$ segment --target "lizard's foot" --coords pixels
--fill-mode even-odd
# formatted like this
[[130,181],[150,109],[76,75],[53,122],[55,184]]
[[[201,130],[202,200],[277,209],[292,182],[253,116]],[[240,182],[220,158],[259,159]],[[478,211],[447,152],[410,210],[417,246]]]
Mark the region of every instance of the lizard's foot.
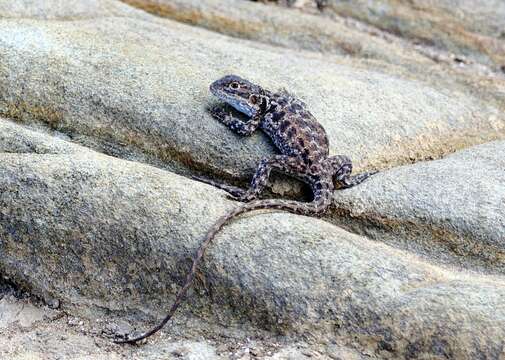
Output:
[[192,176],[192,179],[208,184],[225,191],[229,193],[228,198],[232,199],[233,200],[243,201],[242,197],[246,195],[246,190],[245,190],[241,188],[226,184],[218,182],[208,179],[201,177],[196,176]]
[[373,171],[371,172],[367,172],[351,176],[346,177],[343,179],[339,181],[340,185],[339,189],[343,189],[350,188],[357,185],[361,183],[367,179],[371,176],[379,172],[377,171]]
[[210,107],[207,109],[212,116],[221,122],[226,121],[226,118],[231,114],[221,105],[216,105],[211,107]]
[[233,200],[243,202],[249,202],[256,199],[257,195],[251,191],[242,189],[237,187],[232,187],[234,186],[220,184],[218,187],[228,192],[227,198]]
[[257,197],[257,195],[249,191],[243,191],[243,193],[236,197],[234,199],[238,201],[245,202],[249,202],[256,199]]

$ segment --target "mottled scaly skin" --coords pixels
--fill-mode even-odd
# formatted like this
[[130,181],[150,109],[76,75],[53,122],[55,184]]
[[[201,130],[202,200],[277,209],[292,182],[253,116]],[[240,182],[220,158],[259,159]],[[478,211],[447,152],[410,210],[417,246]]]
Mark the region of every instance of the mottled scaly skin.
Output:
[[[117,341],[121,343],[133,343],[148,337],[162,328],[173,315],[182,301],[196,274],[197,267],[211,241],[224,224],[234,217],[246,212],[258,209],[278,209],[305,215],[315,215],[323,213],[330,204],[334,188],[347,188],[359,184],[372,174],[366,173],[351,177],[352,165],[350,159],[344,155],[329,156],[329,143],[325,130],[308,110],[303,102],[284,91],[273,93],[234,75],[228,75],[212,83],[210,87],[211,92],[220,99],[240,112],[248,116],[249,120],[243,121],[235,117],[223,107],[217,107],[210,110],[214,117],[236,133],[245,136],[250,135],[259,128],[268,135],[281,153],[261,160],[248,190],[200,179],[227,191],[235,198],[245,202],[221,217],[207,233],[194,258],[192,267],[168,314],[159,325],[139,336]],[[313,200],[309,203],[276,199],[264,200],[255,200],[267,184],[271,170],[282,172],[299,179],[309,185],[313,193]]]

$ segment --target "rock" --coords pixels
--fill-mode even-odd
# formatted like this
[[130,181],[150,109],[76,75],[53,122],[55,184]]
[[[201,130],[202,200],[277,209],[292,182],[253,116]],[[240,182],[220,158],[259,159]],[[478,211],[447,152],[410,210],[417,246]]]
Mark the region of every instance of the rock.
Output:
[[167,359],[207,360],[213,360],[222,359],[217,355],[214,347],[204,342],[181,341],[161,346],[156,344],[147,346],[138,353],[145,359],[160,359],[158,360]]
[[[5,359],[26,359],[61,360],[88,359],[98,360],[115,359],[133,359],[162,360],[175,358],[199,360],[205,360],[220,359],[224,358],[215,354],[220,346],[232,347],[243,342],[250,342],[248,338],[236,338],[230,339],[224,335],[217,343],[200,340],[173,340],[169,338],[157,337],[155,341],[150,342],[142,346],[119,346],[112,343],[108,339],[91,335],[96,332],[81,320],[73,318],[74,322],[83,324],[83,330],[75,331],[75,325],[68,326],[64,316],[55,317],[45,309],[36,307],[37,301],[29,297],[19,299],[8,295],[0,301],[0,333],[2,337],[0,344],[0,358]],[[270,355],[283,359],[283,355],[287,353],[295,353],[291,349],[296,348],[298,344],[282,345],[276,344],[272,347],[272,339],[264,334],[258,346],[271,348]],[[340,353],[353,353],[350,349],[332,346],[331,355],[336,351]],[[213,328],[213,334],[220,336],[219,329]],[[227,329],[240,333],[227,323]],[[323,351],[320,347],[311,347]],[[95,319],[99,322],[104,319]]]
[[334,12],[342,16],[352,17],[399,35],[423,43],[434,46],[464,57],[487,64],[491,64],[498,68],[505,63],[505,45],[503,29],[505,28],[505,4],[498,0],[487,0],[479,1],[477,6],[473,0],[448,0],[438,1],[424,0],[408,1],[404,0],[398,1],[389,0],[373,1],[360,0],[351,2],[334,0],[328,0],[326,10]]
[[48,136],[48,132],[40,132],[14,123],[4,118],[0,118],[0,152],[11,153],[53,154],[70,153],[78,151],[86,151],[86,149],[80,146],[77,146],[71,143],[58,138],[59,134],[54,137]]
[[184,174],[205,173],[241,181],[248,180],[261,157],[271,156],[273,148],[261,133],[244,140],[233,134],[207,114],[206,107],[215,101],[208,92],[209,83],[225,73],[237,73],[271,89],[285,86],[305,100],[313,113],[329,132],[332,154],[343,153],[351,155],[357,170],[384,167],[430,157],[438,157],[455,149],[503,136],[505,129],[503,114],[493,102],[476,98],[464,87],[455,84],[446,88],[439,88],[396,74],[381,73],[338,57],[329,58],[236,40],[166,20],[143,21],[127,17],[110,17],[76,21],[44,21],[25,19],[5,19],[0,22],[0,54],[4,60],[0,69],[0,113],[21,122],[42,124],[69,135],[76,141],[113,155],[149,163]]
[[46,315],[45,311],[35,306],[28,302],[22,300],[18,300],[11,296],[4,296],[0,301],[0,332],[4,331],[7,327],[14,326],[18,326],[24,328],[31,326],[35,322],[43,320]]
[[[126,0],[125,2],[159,16],[202,27],[232,36],[294,49],[300,49],[319,52],[323,54],[336,54],[354,58],[352,62],[353,67],[363,61],[366,68],[414,79],[420,79],[436,88],[452,87],[456,83],[473,89],[474,94],[483,99],[494,98],[502,104],[505,85],[503,72],[504,66],[474,61],[460,52],[452,53],[445,47],[434,47],[432,42],[438,42],[440,37],[437,32],[429,28],[425,32],[433,32],[434,39],[422,42],[407,36],[403,37],[395,35],[387,28],[382,30],[382,23],[378,23],[379,28],[351,18],[347,13],[340,15],[334,7],[323,6],[327,12],[314,11],[313,0],[291,1],[287,3],[293,7],[304,9],[304,12],[261,4],[249,1],[217,0],[184,1],[180,0]],[[422,14],[414,19],[408,19],[409,23],[421,22],[420,26],[424,26]],[[466,26],[465,18],[473,18],[474,12],[459,19]],[[474,44],[480,52],[478,42],[487,42],[479,37]],[[348,6],[344,3],[338,2],[337,9]],[[500,47],[499,43],[492,40],[494,47]],[[503,46],[492,54],[504,51]],[[275,1],[280,4],[287,1]],[[454,13],[447,16],[454,18]],[[336,61],[330,57],[328,61]],[[454,34],[444,34],[450,37]],[[392,26],[396,25],[393,19]]]
[[330,359],[337,360],[364,360],[371,357],[368,357],[355,351],[354,351],[334,345],[330,345],[329,347],[328,356]]
[[146,14],[122,3],[114,0],[68,0],[63,3],[59,0],[46,0],[42,1],[30,0],[22,0],[14,1],[2,0],[0,3],[0,19],[5,18],[17,18],[21,19],[26,18],[46,20],[76,20],[100,18],[113,17],[135,17],[141,19],[149,18]]
[[60,307],[60,303],[58,299],[49,299],[48,303],[47,301],[47,306],[51,309],[58,309]]
[[478,269],[484,267],[486,272],[505,273],[505,250],[503,240],[505,236],[505,160],[505,142],[499,141],[470,148],[456,153],[438,161],[423,162],[397,168],[378,174],[358,187],[338,192],[335,197],[336,213],[345,216],[334,216],[334,221],[354,231],[401,247],[420,254],[424,254],[441,262],[446,262],[458,265],[465,269],[473,268]]
[[[2,312],[0,318],[0,329],[3,339],[0,343],[0,356],[4,359],[70,360],[79,359],[108,360],[125,359],[139,359],[154,360],[171,359],[170,354],[178,349],[187,349],[184,358],[190,360],[217,359],[214,348],[206,342],[190,341],[185,340],[175,341],[161,340],[154,344],[149,344],[143,347],[123,347],[112,344],[110,341],[90,336],[66,326],[63,320],[43,321],[42,317],[37,318],[37,314],[41,310],[17,300],[12,301],[9,306],[5,308],[5,302],[1,299],[0,306]],[[13,315],[18,319],[22,318],[29,321],[20,325],[18,320],[16,326],[22,326],[22,331],[15,331],[14,324],[4,329],[2,320]]]
[[411,49],[407,49],[377,36],[371,36],[366,32],[347,25],[344,20],[338,21],[311,14],[307,14],[282,8],[273,9],[262,4],[247,1],[219,0],[188,1],[180,0],[125,0],[129,4],[157,15],[220,32],[232,36],[295,49],[301,49],[329,53],[384,60],[396,64],[415,66],[428,66],[432,64],[431,60],[419,53]]
[[[440,349],[436,344],[444,344],[442,350],[459,358],[469,358],[479,352],[491,356],[501,349],[501,340],[505,334],[505,314],[499,305],[505,301],[505,286],[491,279],[445,270],[422,260],[413,255],[347,232],[321,220],[281,213],[250,215],[233,222],[220,233],[209,250],[201,270],[205,277],[204,288],[212,293],[212,304],[199,284],[188,300],[191,310],[202,315],[210,313],[243,319],[264,328],[287,334],[313,333],[369,349],[377,354],[412,354],[416,356],[435,356]],[[205,232],[224,211],[234,206],[220,191],[159,169],[98,154],[91,151],[81,153],[48,155],[0,154],[0,252],[0,269],[17,283],[26,284],[35,295],[61,297],[63,307],[78,313],[92,306],[113,310],[138,310],[162,317],[187,269],[187,262]],[[468,344],[467,338],[479,339]]]
[[[14,314],[27,303],[2,295],[3,319],[0,358],[72,359],[77,356],[95,359],[180,357],[198,359],[263,357],[268,358],[415,358],[498,359],[505,356],[505,284],[503,280],[504,179],[505,125],[502,79],[467,75],[429,59],[380,31],[353,27],[339,17],[332,20],[296,11],[253,4],[206,1],[199,3],[174,1],[173,19],[190,12],[198,25],[240,37],[247,36],[228,23],[219,24],[219,12],[232,22],[251,23],[255,18],[263,28],[251,33],[249,42],[154,16],[114,0],[67,2],[0,1],[0,201],[0,275],[14,285],[51,305],[57,299],[61,311],[41,309],[64,318],[33,315],[23,328]],[[278,212],[256,212],[236,218],[220,232],[208,250],[186,302],[165,329],[138,347],[114,345],[107,336],[142,331],[161,318],[174,299],[202,237],[220,216],[237,205],[220,190],[188,179],[188,175],[202,174],[239,183],[247,180],[261,158],[275,152],[263,134],[240,139],[210,117],[205,108],[217,101],[209,95],[208,83],[227,73],[237,73],[271,89],[285,87],[306,101],[311,110],[329,132],[332,153],[350,154],[358,171],[372,167],[383,170],[358,187],[335,193],[335,206],[324,220]],[[465,31],[492,37],[492,21],[481,29],[465,23]],[[470,55],[493,67],[500,54],[480,58],[470,48]],[[346,55],[345,41],[362,46],[350,57]],[[457,35],[435,44],[443,51]],[[286,188],[277,184],[273,190],[281,194]],[[450,155],[454,150],[485,143]],[[138,0],[138,7],[156,3]],[[415,164],[384,170],[410,162]]]
[[[315,51],[325,54],[336,54],[354,58],[351,62],[352,66],[360,65],[368,69],[422,81],[437,89],[457,87],[470,88],[473,94],[486,101],[493,99],[502,105],[505,88],[505,78],[503,73],[505,66],[487,62],[477,62],[457,51],[453,53],[443,46],[431,46],[442,37],[430,27],[426,30],[427,34],[431,32],[434,38],[427,41],[419,41],[401,33],[396,35],[387,28],[383,30],[382,23],[376,24],[378,27],[353,19],[346,13],[340,14],[324,0],[326,12],[313,11],[313,0],[288,2],[290,6],[304,9],[304,12],[261,4],[249,1],[217,0],[126,0],[125,2],[154,14],[219,32],[224,34],[289,48]],[[500,47],[495,51],[490,51],[492,56],[503,51],[503,46],[493,39],[491,45],[483,44],[488,42],[479,35],[475,42],[469,40],[471,46],[476,46],[478,52],[482,41],[485,52],[494,47]],[[462,17],[460,13],[451,8],[446,18],[458,18],[462,26],[467,26],[466,18],[473,18],[477,11],[473,9]],[[425,19],[422,12],[414,15],[415,19],[408,19],[407,27],[419,20],[421,28]],[[448,8],[447,4],[439,3],[433,5],[434,11],[442,10],[436,5]],[[484,6],[483,12],[489,17],[491,7]],[[341,62],[343,58],[333,59],[330,55],[328,62]],[[346,3],[338,2],[337,8],[346,7]],[[450,30],[444,37],[454,35]],[[376,9],[371,9],[372,18]],[[363,4],[357,4],[358,11]],[[396,17],[391,23],[395,26]],[[377,7],[375,2],[370,8]],[[275,1],[282,4],[287,1]],[[441,27],[445,26],[442,20]]]
[[125,321],[118,321],[117,323],[111,324],[107,324],[106,328],[104,329],[104,333],[111,336],[111,337],[118,338],[124,338],[128,336],[133,332],[133,328],[132,325]]

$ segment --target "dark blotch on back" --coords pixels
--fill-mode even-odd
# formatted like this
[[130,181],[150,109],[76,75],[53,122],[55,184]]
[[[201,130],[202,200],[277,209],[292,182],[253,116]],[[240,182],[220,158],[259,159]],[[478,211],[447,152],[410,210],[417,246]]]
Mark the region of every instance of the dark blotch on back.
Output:
[[309,158],[309,154],[307,152],[303,152],[298,156],[300,156],[304,163],[309,165],[310,166],[311,166],[313,162],[312,163],[312,159]]
[[276,112],[272,113],[272,122],[276,122],[275,123],[279,121],[279,120],[283,118],[286,113],[283,111],[279,112]]
[[287,131],[287,135],[289,138],[293,138],[296,137],[297,132],[296,128],[292,126],[293,127],[290,127]]
[[286,129],[290,126],[290,121],[284,120],[280,125],[279,130],[281,133],[285,133]]

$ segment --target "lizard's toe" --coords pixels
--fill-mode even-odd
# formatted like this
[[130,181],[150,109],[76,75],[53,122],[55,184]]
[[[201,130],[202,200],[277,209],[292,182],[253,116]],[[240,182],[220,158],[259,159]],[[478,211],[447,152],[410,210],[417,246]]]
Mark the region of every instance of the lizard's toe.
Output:
[[242,201],[240,196],[237,196],[233,194],[229,193],[227,195],[226,193],[226,198],[230,200],[238,201]]
[[245,193],[238,197],[238,200],[242,202],[248,202],[252,201],[256,199],[256,195],[248,192],[243,192]]
[[236,201],[245,202],[249,202],[256,199],[256,196],[251,194],[246,191],[240,191],[242,192],[235,191],[237,192],[230,192],[227,194],[227,198]]

